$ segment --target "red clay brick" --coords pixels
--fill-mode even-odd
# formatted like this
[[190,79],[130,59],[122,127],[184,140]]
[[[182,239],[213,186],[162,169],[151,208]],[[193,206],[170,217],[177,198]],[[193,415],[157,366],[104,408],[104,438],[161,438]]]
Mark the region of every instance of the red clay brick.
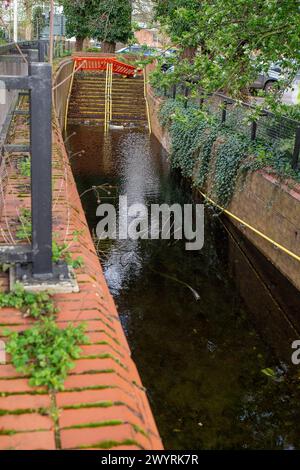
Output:
[[63,407],[84,404],[94,404],[102,402],[120,402],[125,404],[133,409],[137,407],[137,403],[135,400],[130,394],[133,391],[129,385],[127,390],[117,388],[113,389],[86,390],[78,392],[61,392],[56,395],[57,403],[58,407]]
[[120,374],[124,373],[124,369],[112,359],[79,359],[76,363],[76,364],[75,368],[71,371],[74,373],[80,374],[86,372],[96,371],[114,370],[120,373]]
[[66,379],[65,386],[66,390],[73,388],[84,388],[100,386],[125,388],[128,387],[128,382],[125,377],[122,377],[113,373],[101,373],[99,374],[87,374],[71,375]]
[[114,421],[121,421],[125,423],[135,424],[143,428],[144,426],[143,420],[138,417],[130,410],[124,406],[114,406],[106,408],[91,408],[87,409],[67,410],[62,410],[59,419],[60,429],[68,427],[75,426],[92,423]]
[[[5,364],[7,365],[0,365],[0,378],[7,378],[20,377],[21,375],[21,374],[17,372],[15,368],[11,365],[9,364]],[[1,391],[1,381],[0,383],[0,393]]]
[[43,416],[39,414],[35,413],[29,413],[31,414],[12,415],[0,416],[0,430],[30,431],[37,430],[53,430],[53,422],[51,418],[47,416]]
[[42,408],[49,408],[51,403],[49,395],[12,395],[7,397],[0,397],[0,409],[3,410],[9,411],[25,409],[29,409],[36,410]]
[[66,430],[61,430],[61,441],[63,449],[75,449],[78,447],[89,446],[91,447],[102,442],[107,441],[113,441],[120,442],[130,439],[139,441],[140,437],[129,425],[121,425],[117,426],[112,426],[96,428],[90,428]]
[[40,432],[24,433],[19,433],[15,435],[9,436],[0,436],[0,448],[4,450],[55,450],[55,438],[53,432],[45,431]]
[[122,356],[117,353],[110,345],[85,345],[81,347],[83,356],[93,356],[106,354],[110,354],[114,357],[118,359],[122,362]]
[[23,392],[42,390],[37,388],[35,389],[29,386],[28,379],[19,379],[7,380],[4,379],[0,380],[0,393],[14,393]]

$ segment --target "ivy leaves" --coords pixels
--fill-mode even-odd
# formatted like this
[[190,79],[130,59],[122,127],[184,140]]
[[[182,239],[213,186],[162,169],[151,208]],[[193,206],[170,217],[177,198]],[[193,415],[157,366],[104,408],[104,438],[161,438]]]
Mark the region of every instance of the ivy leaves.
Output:
[[[169,100],[162,105],[159,116],[161,124],[169,129],[172,145],[172,150],[170,159],[172,167],[180,169],[183,176],[192,179],[194,187],[203,189],[208,179],[210,182],[209,187],[210,195],[223,207],[228,206],[233,195],[239,175],[262,167],[270,163],[273,156],[264,146],[252,142],[247,138],[234,132],[220,123],[217,119],[200,110],[192,104],[186,108],[183,103],[178,100]],[[260,159],[263,154],[266,158]]]
[[233,195],[236,184],[237,178],[241,164],[245,159],[249,150],[249,143],[243,141],[235,136],[229,136],[227,141],[219,146],[217,151],[214,176],[213,190],[217,197],[218,202],[225,207],[228,205]]

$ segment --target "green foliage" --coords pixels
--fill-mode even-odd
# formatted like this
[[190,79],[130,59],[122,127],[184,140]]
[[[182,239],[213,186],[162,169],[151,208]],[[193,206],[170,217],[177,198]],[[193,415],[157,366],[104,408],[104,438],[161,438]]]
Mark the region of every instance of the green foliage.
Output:
[[41,35],[42,30],[44,29],[47,24],[47,22],[46,18],[43,14],[43,9],[41,6],[37,6],[35,7],[34,7],[32,19],[33,29],[34,38],[39,39]]
[[217,197],[217,201],[222,202],[222,206],[227,206],[232,197],[236,186],[236,182],[241,164],[245,159],[249,150],[249,142],[246,140],[244,141],[236,135],[230,135],[225,142],[218,147],[214,172],[214,183],[213,190]]
[[129,39],[133,36],[132,27],[132,2],[129,0],[103,0],[99,2],[99,0],[94,0],[91,2],[93,5],[93,16],[91,24],[92,30],[92,36],[100,41],[114,44],[117,42],[127,43]]
[[[57,235],[54,232],[53,237],[52,245],[53,257],[53,262],[56,263],[60,261],[64,261],[75,270],[84,266],[83,258],[79,256],[74,260],[69,250],[69,245],[66,243],[58,243],[55,239]],[[22,209],[19,218],[21,224],[19,228],[16,233],[16,238],[19,240],[30,240],[32,227],[31,222],[31,214],[30,210],[26,209]],[[74,231],[73,236],[73,241],[78,241],[78,233]]]
[[76,269],[80,268],[84,266],[84,262],[82,257],[78,257],[75,259],[73,259],[71,254],[69,250],[69,245],[66,243],[60,244],[53,240],[52,244],[53,258],[53,262],[58,262],[62,260],[64,261],[70,266],[74,269]]
[[300,104],[294,105],[281,104],[281,105],[277,107],[274,111],[275,112],[279,115],[288,117],[297,121],[300,121]]
[[11,356],[13,365],[19,373],[30,376],[29,382],[31,386],[44,386],[51,390],[62,390],[64,387],[64,382],[69,371],[74,367],[73,360],[78,359],[81,351],[79,345],[87,343],[83,325],[76,327],[69,325],[64,329],[59,328],[53,319],[45,317],[38,321],[32,328],[21,333],[13,332],[9,334],[7,346],[7,351]]
[[115,45],[116,42],[126,43],[133,37],[131,20],[132,12],[131,0],[103,0],[99,2],[99,0],[61,0],[60,2],[64,9],[64,13],[66,17],[67,21],[66,25],[68,38],[74,36],[78,39],[82,40],[86,38],[92,38]]
[[[293,0],[221,0],[156,0],[156,16],[171,38],[172,42],[182,49],[176,64],[177,73],[181,80],[188,79],[189,74],[196,77],[199,85],[204,89],[210,92],[221,89],[225,90],[232,96],[241,94],[250,86],[260,73],[267,72],[272,63],[278,63],[285,71],[284,84],[290,83],[297,73],[300,63],[299,38],[300,34],[299,11],[299,0]],[[188,48],[193,48],[192,53],[187,61],[182,60]]]
[[220,123],[220,116],[210,115],[190,103],[186,108],[184,103],[179,100],[168,100],[163,103],[159,115],[161,124],[169,130],[172,145],[171,158],[171,164],[173,168],[179,168],[183,176],[191,179],[195,187],[207,191],[206,184],[209,178],[210,184],[210,196],[224,208],[228,205],[235,191],[237,182],[241,176],[241,182],[248,172],[267,167],[281,176],[297,179],[300,177],[291,167],[290,155],[276,143],[273,147],[266,143],[257,141],[253,142],[242,134],[239,134],[236,128],[227,127]]
[[99,48],[95,47],[88,47],[86,50],[86,52],[98,53],[102,51],[99,50]]
[[29,209],[25,209],[23,208],[20,213],[19,218],[20,224],[21,224],[16,233],[16,238],[19,240],[29,240],[31,237],[31,232],[32,228],[31,223],[31,212]]
[[53,315],[56,311],[53,301],[48,293],[42,292],[38,293],[26,292],[21,284],[17,283],[11,292],[7,293],[0,292],[0,308],[10,307],[18,309],[23,312],[26,317],[39,318],[44,315]]
[[66,28],[67,36],[71,37],[75,36],[78,40],[79,39],[83,40],[88,37],[92,37],[91,21],[95,12],[95,8],[94,4],[92,0],[61,0],[60,2],[64,9],[64,14],[66,17]]
[[25,177],[30,177],[31,173],[31,164],[30,159],[29,157],[25,157],[19,164],[19,167],[21,175]]

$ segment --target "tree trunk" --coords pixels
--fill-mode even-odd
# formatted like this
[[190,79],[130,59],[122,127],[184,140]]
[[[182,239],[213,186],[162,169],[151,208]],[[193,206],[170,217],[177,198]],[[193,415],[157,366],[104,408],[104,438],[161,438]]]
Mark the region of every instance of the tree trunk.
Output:
[[195,55],[196,55],[197,47],[189,46],[191,47],[186,47],[183,51],[181,55],[181,59],[187,59],[191,62],[193,62]]
[[76,52],[81,52],[83,50],[84,38],[76,37]]
[[90,46],[90,40],[89,38],[85,38],[83,44],[84,51],[85,50],[87,50]]
[[116,43],[112,42],[103,41],[101,45],[101,52],[104,53],[115,53],[116,45]]

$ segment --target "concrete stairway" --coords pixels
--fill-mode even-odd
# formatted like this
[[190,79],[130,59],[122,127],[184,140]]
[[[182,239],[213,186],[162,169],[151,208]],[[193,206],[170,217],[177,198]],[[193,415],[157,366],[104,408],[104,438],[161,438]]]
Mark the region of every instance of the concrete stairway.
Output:
[[119,75],[114,75],[113,79],[112,94],[112,120],[111,124],[116,125],[122,125],[132,127],[146,127],[148,124],[146,110],[146,104],[144,96],[144,84],[143,77],[129,78],[123,78]]
[[105,73],[94,73],[80,72],[75,75],[69,106],[68,119],[69,123],[76,124],[82,124],[86,123],[95,124],[104,124],[105,108]]
[[[79,72],[75,77],[70,101],[68,117],[68,123],[75,124],[103,125],[105,117],[105,88],[106,76],[104,72]],[[117,126],[146,128],[148,124],[147,120],[146,107],[144,96],[144,86],[143,77],[129,78],[124,78],[119,75],[114,75],[112,87],[112,120],[111,124]]]

